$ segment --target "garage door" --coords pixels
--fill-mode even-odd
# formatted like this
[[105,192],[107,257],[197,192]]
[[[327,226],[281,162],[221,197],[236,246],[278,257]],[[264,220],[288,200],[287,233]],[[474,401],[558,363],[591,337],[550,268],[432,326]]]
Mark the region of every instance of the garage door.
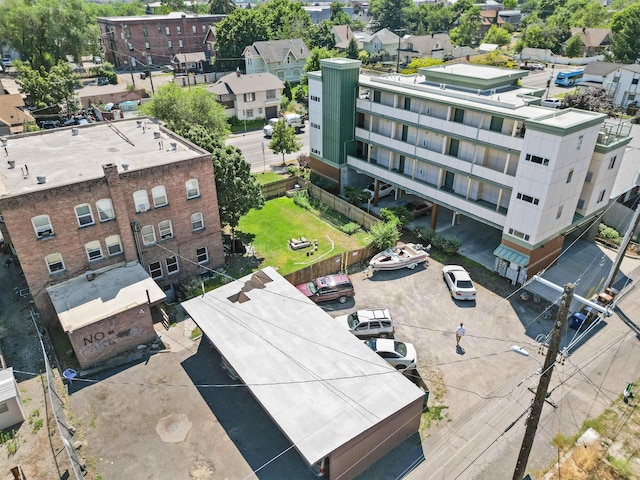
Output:
[[277,118],[278,116],[278,107],[276,106],[272,106],[270,107],[266,107],[265,110],[265,117],[266,119]]

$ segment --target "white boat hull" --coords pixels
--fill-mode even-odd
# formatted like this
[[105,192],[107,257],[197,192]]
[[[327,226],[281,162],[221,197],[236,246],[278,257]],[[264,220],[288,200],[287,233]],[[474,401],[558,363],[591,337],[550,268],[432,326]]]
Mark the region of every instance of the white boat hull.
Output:
[[423,249],[421,245],[413,244],[406,244],[393,247],[377,254],[370,260],[369,267],[375,271],[384,270],[396,270],[404,268],[414,269],[417,265],[426,261],[429,255],[427,251]]

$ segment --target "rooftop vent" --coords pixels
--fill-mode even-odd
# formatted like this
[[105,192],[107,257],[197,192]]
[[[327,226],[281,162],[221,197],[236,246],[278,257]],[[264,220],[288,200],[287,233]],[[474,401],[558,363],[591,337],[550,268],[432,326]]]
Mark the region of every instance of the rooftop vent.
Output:
[[159,131],[155,131],[154,134],[154,139],[159,139],[161,137],[161,133]]
[[142,125],[142,120],[138,120],[136,122],[139,129]]
[[177,149],[177,143],[175,142],[171,142],[170,145],[171,145],[171,149],[172,151],[176,151]]
[[0,137],[0,142],[2,147],[6,147],[7,145],[7,138],[5,137]]
[[121,165],[124,171],[128,171],[129,166],[130,165],[126,163],[122,163]]
[[36,177],[38,185],[39,184],[43,184],[46,183],[46,176],[42,175],[39,175]]
[[95,273],[91,270],[87,270],[85,273],[85,275],[87,279],[87,281],[93,281],[95,278]]
[[79,132],[78,128],[72,128],[72,136],[77,136]]
[[9,170],[10,169],[14,169],[15,167],[15,160],[9,160],[7,161],[8,165]]

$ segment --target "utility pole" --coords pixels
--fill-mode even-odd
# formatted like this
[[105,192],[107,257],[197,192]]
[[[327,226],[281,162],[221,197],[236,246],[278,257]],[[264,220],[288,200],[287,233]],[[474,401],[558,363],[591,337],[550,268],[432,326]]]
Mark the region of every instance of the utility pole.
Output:
[[610,288],[614,282],[625,254],[626,249],[630,242],[633,234],[637,228],[640,222],[640,201],[637,206],[631,223],[622,241],[608,277],[605,283],[605,288]]
[[396,74],[399,74],[400,57],[400,53],[402,34],[407,30],[403,28],[399,28],[393,31],[398,34],[398,44],[397,55],[396,70]]
[[545,361],[541,376],[531,408],[531,411],[526,424],[526,429],[515,469],[513,476],[513,480],[523,480],[528,460],[530,454],[543,407],[546,399],[554,365],[558,354],[563,331],[564,331],[569,311],[573,296],[575,285],[571,283],[565,285],[558,313],[554,326]]
[[133,85],[133,88],[135,88],[135,81],[133,73],[133,57],[129,57],[129,60],[130,72]]

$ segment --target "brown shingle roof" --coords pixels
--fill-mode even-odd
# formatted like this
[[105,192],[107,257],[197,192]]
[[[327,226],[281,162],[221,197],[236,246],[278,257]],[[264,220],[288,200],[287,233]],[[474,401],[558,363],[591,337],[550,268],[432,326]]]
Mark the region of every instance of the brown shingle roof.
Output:
[[[0,96],[0,121],[9,126],[20,126],[25,122],[34,122],[35,120],[29,112],[21,109],[24,105],[24,102],[20,94],[9,94]],[[16,129],[10,129],[15,133]]]
[[573,27],[571,31],[572,36],[579,35],[587,48],[592,47],[598,47],[610,44],[610,38],[611,30],[609,29],[589,28]]

